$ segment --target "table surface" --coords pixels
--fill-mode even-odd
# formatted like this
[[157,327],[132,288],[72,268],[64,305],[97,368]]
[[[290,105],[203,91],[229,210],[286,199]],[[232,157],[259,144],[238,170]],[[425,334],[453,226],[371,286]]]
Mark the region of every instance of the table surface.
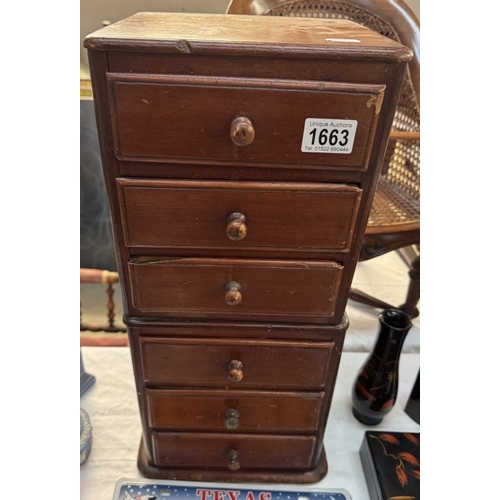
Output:
[[[129,347],[82,347],[81,350],[85,371],[97,378],[95,383],[81,398],[79,406],[89,414],[92,426],[93,443],[89,458],[80,468],[80,500],[112,500],[116,482],[121,479],[144,480],[136,466],[137,455],[141,434],[141,427]],[[403,411],[419,370],[421,356],[417,353],[404,353],[400,361],[398,398],[395,406],[379,426],[372,427],[364,426],[353,417],[351,411],[351,388],[356,375],[368,354],[344,352],[341,359],[333,400],[324,440],[328,464],[328,472],[324,479],[312,485],[297,485],[297,491],[325,490],[339,488],[349,492],[353,500],[368,500],[369,496],[358,452],[366,430],[402,432],[420,432],[420,426]],[[250,484],[247,488],[260,488],[264,485]]]

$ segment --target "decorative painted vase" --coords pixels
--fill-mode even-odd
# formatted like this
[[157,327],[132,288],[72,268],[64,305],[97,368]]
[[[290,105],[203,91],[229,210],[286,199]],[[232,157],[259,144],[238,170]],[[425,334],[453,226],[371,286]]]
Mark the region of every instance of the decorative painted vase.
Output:
[[395,403],[398,390],[398,379],[399,361],[404,341],[412,325],[409,315],[399,309],[386,309],[379,314],[379,331],[373,350],[358,373],[352,391],[353,414],[362,423],[368,425],[376,425],[383,421],[384,416],[390,412]]

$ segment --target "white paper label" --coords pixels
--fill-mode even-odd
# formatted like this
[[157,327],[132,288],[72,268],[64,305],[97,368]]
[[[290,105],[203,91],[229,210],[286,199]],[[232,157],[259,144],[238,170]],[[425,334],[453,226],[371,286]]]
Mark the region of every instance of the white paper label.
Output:
[[334,119],[316,118],[307,118],[305,121],[301,151],[307,153],[320,153],[351,154],[357,127],[357,120]]

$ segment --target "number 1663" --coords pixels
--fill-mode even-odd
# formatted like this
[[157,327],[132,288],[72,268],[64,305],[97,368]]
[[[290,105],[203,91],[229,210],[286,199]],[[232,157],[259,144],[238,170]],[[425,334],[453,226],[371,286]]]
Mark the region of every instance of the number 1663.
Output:
[[311,145],[315,145],[317,139],[318,145],[328,145],[333,146],[337,145],[342,146],[347,146],[349,139],[349,130],[345,129],[340,131],[340,133],[338,129],[320,129],[318,134],[318,129],[314,128],[308,133],[312,137],[311,141]]

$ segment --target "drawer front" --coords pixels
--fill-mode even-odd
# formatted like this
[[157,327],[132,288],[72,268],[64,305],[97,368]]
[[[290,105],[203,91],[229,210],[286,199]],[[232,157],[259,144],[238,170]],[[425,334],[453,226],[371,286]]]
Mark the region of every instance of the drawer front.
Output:
[[[294,165],[320,164],[326,168],[337,167],[366,168],[385,86],[379,85],[368,85],[322,82],[309,82],[206,77],[109,74],[108,79],[112,98],[115,153],[119,160],[183,161],[210,163],[216,161],[234,164],[242,162]],[[316,148],[337,145],[352,141],[352,150],[348,153],[303,152],[303,137],[309,136],[311,119],[317,123],[315,140]],[[234,118],[245,118],[245,127],[253,130],[253,142],[243,146],[235,144],[231,138],[231,129],[237,126]],[[336,120],[349,120],[356,123],[355,130]],[[351,137],[329,133],[335,130],[340,134],[351,133]],[[252,132],[245,132],[245,138],[252,136]],[[328,123],[324,131],[321,123]]]
[[257,182],[159,181],[117,179],[117,183],[126,245],[130,247],[157,248],[168,247],[290,249],[309,249],[335,251],[348,251],[350,246],[362,190],[356,187],[334,184],[274,183]]
[[300,433],[311,432],[317,429],[320,406],[324,393],[286,393],[219,391],[170,391],[148,390],[146,397],[150,427],[158,429],[173,430],[178,429],[200,431],[207,430],[217,432],[255,432]]
[[170,339],[140,338],[140,346],[144,381],[148,384],[171,386],[222,387],[236,390],[240,388],[291,389],[321,390],[325,386],[330,364],[338,362],[336,358],[329,363],[334,343],[310,342],[251,341],[232,339],[227,341],[204,339]]
[[154,459],[157,465],[164,466],[198,467],[203,466],[215,468],[231,468],[238,464],[242,470],[249,468],[306,468],[310,466],[317,439],[313,436],[272,436],[250,435],[231,435],[184,433],[165,433],[153,432],[152,437]]
[[129,263],[132,302],[139,314],[158,315],[174,315],[198,317],[251,316],[262,319],[285,315],[292,317],[322,316],[328,318],[334,313],[342,272],[342,266],[333,262],[311,261],[278,261],[256,260],[175,258],[169,259],[141,258]]

